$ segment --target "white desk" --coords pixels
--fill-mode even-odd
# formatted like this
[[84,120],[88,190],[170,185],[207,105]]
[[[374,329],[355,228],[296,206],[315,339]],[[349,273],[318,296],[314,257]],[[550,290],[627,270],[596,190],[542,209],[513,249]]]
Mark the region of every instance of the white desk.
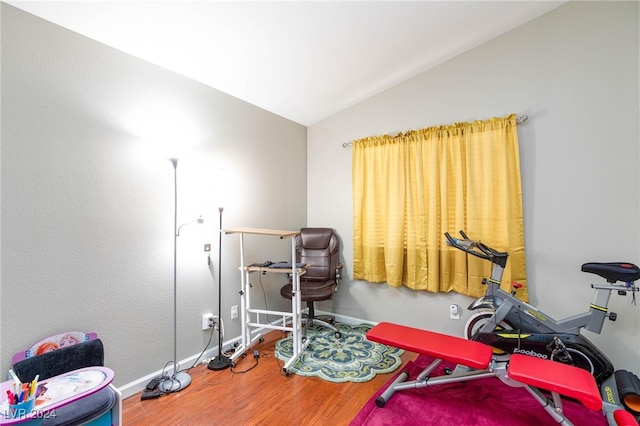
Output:
[[[289,376],[289,369],[302,353],[308,344],[308,339],[303,345],[301,296],[300,287],[300,276],[306,273],[305,268],[295,268],[289,269],[249,266],[245,266],[244,251],[244,234],[252,234],[291,239],[291,265],[296,265],[296,256],[295,237],[300,231],[293,231],[247,228],[222,229],[225,234],[240,234],[241,306],[240,312],[242,332],[240,344],[230,359],[233,362],[250,348],[254,343],[263,337],[259,332],[252,336],[251,329],[273,329],[291,332],[293,341],[293,356],[285,363],[284,370],[285,375]],[[249,279],[252,272],[264,273],[262,272],[285,274],[291,274],[292,287],[291,312],[274,311],[252,308],[251,303],[251,294],[249,286]],[[261,322],[261,315],[281,316],[281,325],[273,324],[266,322]],[[291,322],[291,326],[286,325]]]

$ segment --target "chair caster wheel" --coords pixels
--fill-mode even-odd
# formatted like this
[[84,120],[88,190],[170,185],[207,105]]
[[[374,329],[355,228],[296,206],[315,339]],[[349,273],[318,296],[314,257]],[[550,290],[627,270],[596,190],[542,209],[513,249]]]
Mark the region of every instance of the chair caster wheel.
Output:
[[335,332],[335,334],[334,334],[336,338],[340,339],[342,336],[343,335],[339,332]]
[[451,375],[453,373],[453,369],[452,369],[449,367],[445,367],[444,369],[444,373],[447,375]]
[[284,374],[287,378],[288,377],[290,376],[290,372],[286,369],[283,369]]
[[259,343],[263,343],[264,342],[264,338],[262,337],[261,337],[258,339]]

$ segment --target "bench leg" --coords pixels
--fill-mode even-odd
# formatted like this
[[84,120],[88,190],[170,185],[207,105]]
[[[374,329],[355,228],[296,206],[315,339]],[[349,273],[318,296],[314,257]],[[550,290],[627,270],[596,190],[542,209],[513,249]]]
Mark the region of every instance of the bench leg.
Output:
[[547,412],[558,424],[566,426],[573,426],[573,424],[564,416],[561,397],[558,393],[554,392],[551,393],[551,399],[547,397],[536,388],[529,386],[524,386],[527,391],[540,403]]
[[410,389],[416,389],[443,384],[460,382],[485,378],[490,377],[496,377],[496,371],[492,370],[476,370],[470,369],[454,370],[453,374],[440,376],[430,377],[429,375],[442,361],[442,359],[436,359],[419,374],[415,380],[410,381],[406,381],[409,377],[408,371],[403,371],[375,401],[377,407],[381,408],[385,406],[386,402],[398,391]]
[[442,359],[435,359],[420,373],[414,381],[403,383],[408,379],[409,375],[407,371],[403,371],[377,399],[375,402],[378,407],[382,408],[393,395],[398,390],[409,388],[417,388],[419,383],[426,383],[430,373],[442,362]]
[[396,390],[396,384],[403,382],[409,377],[408,371],[403,371],[391,384],[375,401],[376,406],[380,408],[384,407],[387,401],[392,397]]

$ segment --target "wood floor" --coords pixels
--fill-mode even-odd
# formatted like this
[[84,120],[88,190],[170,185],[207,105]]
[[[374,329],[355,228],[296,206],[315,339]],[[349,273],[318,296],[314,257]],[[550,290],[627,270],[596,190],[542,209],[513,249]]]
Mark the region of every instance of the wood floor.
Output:
[[[193,383],[181,392],[164,395],[158,399],[141,401],[139,393],[123,401],[123,426],[149,425],[188,426],[233,424],[238,425],[329,425],[333,426],[348,425],[371,396],[396,373],[377,375],[373,380],[363,383],[332,383],[316,378],[303,377],[293,374],[287,377],[282,372],[283,362],[276,358],[274,352],[275,342],[284,336],[277,330],[264,335],[264,342],[252,348],[247,358],[240,358],[233,372],[229,369],[218,371],[208,370],[204,364],[189,370]],[[253,349],[259,350],[260,356],[256,367],[245,373],[239,373],[254,365]],[[416,353],[405,352],[402,356],[403,364],[416,358]]]

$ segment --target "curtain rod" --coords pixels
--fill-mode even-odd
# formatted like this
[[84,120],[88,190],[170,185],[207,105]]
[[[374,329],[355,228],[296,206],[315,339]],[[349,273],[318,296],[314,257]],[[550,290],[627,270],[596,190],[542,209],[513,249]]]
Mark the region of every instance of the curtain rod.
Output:
[[[530,118],[526,115],[520,115],[516,117],[516,124],[521,124],[527,121]],[[345,148],[351,147],[353,145],[353,141],[349,141],[342,144],[342,147]]]

